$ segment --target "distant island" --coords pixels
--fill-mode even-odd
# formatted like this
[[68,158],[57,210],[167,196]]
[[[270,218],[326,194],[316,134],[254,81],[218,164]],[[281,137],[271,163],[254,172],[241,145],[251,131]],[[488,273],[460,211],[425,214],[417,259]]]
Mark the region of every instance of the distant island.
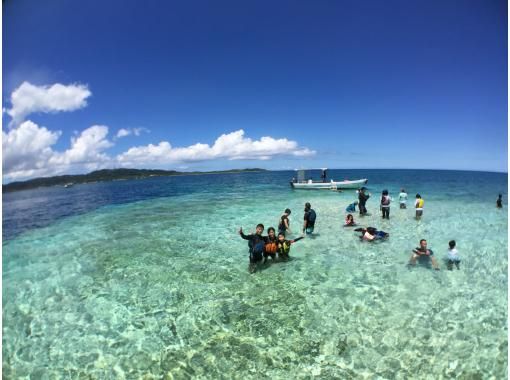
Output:
[[259,172],[267,170],[258,168],[244,169],[237,169],[221,171],[197,172],[199,171],[189,172],[180,172],[172,170],[130,169],[118,168],[120,169],[106,169],[94,171],[87,174],[77,175],[64,175],[58,176],[37,178],[24,181],[13,182],[2,186],[2,192],[10,192],[31,189],[39,187],[58,186],[63,186],[71,184],[77,184],[118,180],[139,179],[160,176],[198,175],[203,174],[225,174],[230,173]]

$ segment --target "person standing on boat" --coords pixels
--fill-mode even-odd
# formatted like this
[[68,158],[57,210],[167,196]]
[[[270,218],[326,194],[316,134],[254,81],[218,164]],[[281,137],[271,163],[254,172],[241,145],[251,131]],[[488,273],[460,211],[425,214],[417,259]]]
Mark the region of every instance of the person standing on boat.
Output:
[[289,233],[293,233],[290,229],[290,223],[289,218],[288,218],[291,213],[291,210],[287,208],[284,212],[280,219],[278,226],[278,233],[283,233],[285,236],[288,230]]
[[381,197],[380,205],[382,213],[382,218],[384,219],[385,218],[389,220],[390,207],[391,199],[389,195],[388,190],[383,190]]
[[312,234],[314,230],[314,227],[316,219],[316,215],[315,211],[311,208],[311,204],[307,202],[305,205],[304,214],[304,216],[303,233],[310,234]]
[[328,169],[322,169],[321,178],[322,182],[324,183],[326,182],[327,170]]
[[360,215],[361,216],[363,216],[367,214],[366,203],[368,199],[369,199],[371,194],[370,193],[366,194],[365,192],[366,188],[362,187],[358,192],[358,200],[359,200],[358,204]]

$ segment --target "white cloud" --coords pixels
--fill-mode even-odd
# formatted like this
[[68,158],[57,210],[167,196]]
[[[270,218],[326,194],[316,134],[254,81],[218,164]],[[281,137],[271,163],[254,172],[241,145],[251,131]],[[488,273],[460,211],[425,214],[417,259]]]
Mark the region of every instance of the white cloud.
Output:
[[153,163],[163,164],[189,162],[209,160],[222,158],[232,160],[250,159],[267,160],[276,156],[286,155],[303,157],[315,154],[315,152],[307,148],[303,148],[298,146],[297,142],[284,138],[280,139],[276,139],[272,137],[263,137],[259,140],[253,140],[244,136],[244,132],[242,129],[231,133],[221,135],[211,147],[207,144],[199,143],[186,147],[172,147],[170,143],[166,141],[162,141],[157,145],[150,144],[146,146],[134,147],[116,157],[119,164],[137,166]]
[[121,128],[117,133],[116,138],[120,138],[128,136],[131,134],[131,131],[128,129]]
[[103,151],[111,147],[113,144],[107,140],[108,130],[108,126],[94,125],[82,131],[80,135],[71,139],[71,147],[62,153],[56,153],[50,158],[49,163],[50,166],[66,166],[78,164],[87,164],[96,166],[102,163],[107,163],[109,158]]
[[8,133],[2,132],[3,168],[4,174],[29,171],[44,171],[47,162],[53,154],[51,147],[56,143],[61,134],[60,131],[53,132],[30,121],[26,121],[17,128],[9,131]]
[[3,173],[5,178],[12,179],[25,179],[31,177],[47,176],[74,172],[79,173],[92,170],[110,165],[112,159],[104,151],[113,145],[107,139],[108,127],[97,125],[87,128],[76,137],[72,137],[70,148],[62,152],[54,151],[52,147],[61,135],[61,131],[53,132],[30,121],[26,121],[18,127],[9,131],[8,133],[2,132],[3,162]]
[[6,132],[2,132],[3,162],[3,173],[6,180],[21,180],[35,177],[83,173],[102,168],[113,167],[187,167],[187,163],[220,159],[238,160],[243,159],[268,160],[277,156],[303,156],[312,155],[316,152],[298,146],[296,142],[283,138],[263,137],[259,140],[253,140],[244,136],[244,131],[240,130],[219,136],[213,145],[199,143],[186,147],[172,147],[169,142],[163,141],[156,145],[152,144],[131,148],[114,158],[105,152],[114,145],[108,138],[108,127],[103,125],[94,125],[73,136],[68,149],[59,152],[53,149],[61,135],[61,131],[51,131],[29,120]]
[[57,83],[50,86],[35,86],[28,82],[23,82],[11,95],[11,103],[12,107],[6,111],[12,118],[10,125],[18,125],[30,114],[36,112],[54,113],[65,111],[72,111],[87,106],[86,100],[91,94],[87,86],[78,84],[65,85]]
[[121,128],[117,133],[116,137],[117,139],[131,135],[140,136],[142,132],[148,133],[150,132],[147,128],[141,127],[137,128]]

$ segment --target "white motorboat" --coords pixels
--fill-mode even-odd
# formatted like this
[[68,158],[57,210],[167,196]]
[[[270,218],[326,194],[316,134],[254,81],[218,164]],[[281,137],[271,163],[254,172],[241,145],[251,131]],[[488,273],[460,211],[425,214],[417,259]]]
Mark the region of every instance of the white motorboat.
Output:
[[358,180],[350,180],[338,181],[322,182],[309,180],[305,182],[290,182],[291,186],[296,189],[325,189],[329,190],[352,189],[358,189],[364,185],[369,181],[366,179],[362,179]]
[[326,181],[326,175],[327,169],[323,168],[321,176],[322,181],[313,181],[311,178],[305,181],[305,170],[298,170],[298,179],[294,178],[290,183],[291,187],[295,189],[323,189],[330,190],[353,189],[357,189],[361,187],[367,183],[368,179],[351,180],[335,181],[334,180]]

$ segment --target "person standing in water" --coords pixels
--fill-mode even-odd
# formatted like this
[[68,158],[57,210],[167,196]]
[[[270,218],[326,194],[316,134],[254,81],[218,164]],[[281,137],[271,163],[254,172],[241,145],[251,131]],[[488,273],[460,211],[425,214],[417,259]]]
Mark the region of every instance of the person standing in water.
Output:
[[461,261],[456,248],[456,244],[455,240],[451,240],[449,243],[449,247],[447,253],[447,267],[448,271],[453,269],[453,265],[455,265],[457,269],[460,269],[459,264],[460,266],[460,261]]
[[266,241],[266,237],[262,236],[264,229],[264,225],[259,223],[256,227],[256,231],[255,234],[245,235],[241,227],[239,230],[239,234],[244,240],[248,240],[249,252],[249,262],[250,260],[249,268],[249,272],[254,273],[257,268],[257,264],[262,261]]
[[290,226],[289,215],[291,214],[291,210],[287,208],[284,212],[280,219],[278,227],[278,233],[283,233],[284,235],[288,232],[287,231],[291,233]]
[[366,203],[368,199],[369,199],[371,194],[370,193],[366,194],[365,192],[366,188],[362,187],[358,192],[358,200],[359,200],[358,204],[360,216],[363,216],[367,214]]
[[499,194],[496,203],[497,208],[501,208],[503,207],[502,202],[502,194]]
[[311,207],[310,203],[306,202],[308,203],[305,204],[304,215],[303,233],[310,234],[312,234],[314,230],[314,227],[316,219],[316,214],[314,210]]
[[277,247],[277,238],[275,234],[275,230],[273,227],[269,227],[267,231],[268,235],[265,240],[264,254],[264,258],[263,263],[264,264],[268,261],[268,257],[271,257],[273,263],[276,259]]
[[419,220],[420,220],[423,213],[424,200],[422,198],[420,194],[416,194],[415,208],[416,210],[416,219]]
[[303,236],[297,238],[292,240],[286,240],[284,235],[280,233],[278,236],[277,246],[278,258],[279,261],[288,261],[289,259],[289,254],[291,245],[296,242],[304,238]]
[[389,195],[388,190],[383,190],[381,198],[380,205],[382,213],[382,218],[384,219],[385,218],[389,220],[390,208],[391,199]]
[[399,195],[399,199],[400,209],[406,209],[406,205],[408,197],[407,192],[406,194],[405,189],[402,188],[400,193]]

